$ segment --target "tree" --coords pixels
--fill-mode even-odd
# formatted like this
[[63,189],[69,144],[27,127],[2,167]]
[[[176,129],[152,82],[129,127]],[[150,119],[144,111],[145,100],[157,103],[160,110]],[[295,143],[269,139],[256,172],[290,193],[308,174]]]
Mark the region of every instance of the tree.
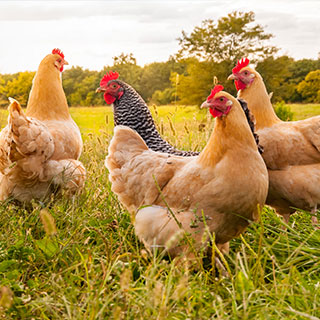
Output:
[[167,88],[162,91],[158,90],[155,91],[152,96],[151,101],[152,102],[158,105],[164,105],[172,103],[174,101],[175,91],[173,88]]
[[282,56],[277,58],[269,57],[258,63],[256,69],[262,76],[268,92],[273,92],[273,101],[289,101],[294,93],[296,85],[290,81],[292,78],[292,73],[290,70],[291,65],[294,63],[294,59],[287,56]]
[[[185,64],[175,61],[172,57],[166,62],[157,62],[145,65],[142,71],[142,75],[140,81],[140,92],[143,98],[149,102],[152,97],[153,101],[160,100],[158,101],[167,101],[163,103],[165,104],[169,103],[168,99],[170,95],[168,91],[172,91],[170,79],[170,76],[172,72],[184,73],[186,68]],[[164,97],[158,98],[162,95],[159,93],[167,89],[170,89],[165,92]],[[152,95],[157,91],[158,91],[155,97]],[[158,97],[155,99],[153,98]]]
[[84,70],[79,66],[74,67],[74,66],[70,69],[68,69],[63,72],[62,77],[62,81],[64,90],[67,97],[74,92],[77,87],[83,80],[87,75],[88,70]]
[[131,64],[136,65],[137,63],[136,58],[134,58],[133,53],[126,54],[122,53],[118,56],[114,56],[113,59],[113,64],[114,66],[118,65],[122,65]]
[[297,89],[297,90],[306,101],[309,102],[319,103],[320,101],[320,69],[318,70],[312,71],[308,73],[304,80],[298,84]]
[[185,74],[180,74],[176,86],[177,76],[173,72],[171,76],[172,88],[176,88],[176,92],[179,103],[187,105],[200,105],[208,96],[214,84],[213,81],[214,76],[218,78],[219,83],[224,85],[228,92],[235,93],[234,87],[231,81],[226,80],[227,76],[230,72],[228,68],[228,63],[224,62],[225,61],[219,63],[206,61],[200,61],[195,58],[191,58],[184,60],[187,66]]
[[258,24],[253,24],[255,20],[255,16],[253,12],[240,12],[234,11],[226,17],[222,17],[216,23],[213,19],[204,20],[200,27],[196,27],[190,35],[182,30],[182,37],[178,39],[181,47],[177,57],[181,57],[185,54],[197,57],[202,60],[219,62],[224,61],[229,61],[232,65],[239,59],[243,57],[250,57],[255,59],[268,57],[277,51],[277,47],[265,44],[273,35],[268,33],[265,33],[262,26]]
[[121,53],[119,56],[113,57],[114,62],[112,67],[107,66],[103,69],[104,74],[108,71],[113,70],[111,71],[115,71],[119,73],[119,78],[127,83],[133,87],[139,92],[140,92],[140,81],[143,69],[139,66],[137,65],[136,60],[133,56],[132,52],[128,54]]
[[31,89],[32,83],[33,77],[34,79],[35,72],[32,72],[26,71],[24,72],[20,72],[17,77],[12,80],[8,81],[4,89],[5,92],[7,97],[12,97],[19,101],[19,102],[22,106],[26,106],[28,99],[29,93]]
[[1,106],[3,102],[4,104],[4,100],[6,100],[5,104],[7,101],[5,97],[5,83],[6,83],[2,75],[0,75],[0,104]]
[[318,69],[320,69],[320,59],[316,60],[310,59],[303,59],[296,61],[289,66],[289,69],[292,75],[292,80],[293,80],[295,84],[297,84],[304,80],[306,76],[310,71],[314,71]]

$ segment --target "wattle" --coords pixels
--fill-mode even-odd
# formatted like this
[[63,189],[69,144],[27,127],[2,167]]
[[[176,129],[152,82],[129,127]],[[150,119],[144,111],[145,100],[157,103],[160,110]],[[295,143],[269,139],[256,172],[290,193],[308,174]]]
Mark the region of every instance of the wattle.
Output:
[[230,112],[231,106],[229,106],[224,110],[220,110],[216,108],[210,108],[210,110],[209,110],[211,114],[214,118],[217,117],[219,117],[223,115],[227,115]]
[[104,96],[104,100],[105,100],[107,104],[112,104],[116,99],[116,98],[108,93],[105,93]]
[[246,84],[240,80],[235,80],[235,84],[236,88],[237,91],[242,90],[246,88]]
[[214,108],[214,109],[209,108],[211,109],[209,110],[211,114],[214,118],[217,117],[223,116],[221,115],[224,114],[220,111]]

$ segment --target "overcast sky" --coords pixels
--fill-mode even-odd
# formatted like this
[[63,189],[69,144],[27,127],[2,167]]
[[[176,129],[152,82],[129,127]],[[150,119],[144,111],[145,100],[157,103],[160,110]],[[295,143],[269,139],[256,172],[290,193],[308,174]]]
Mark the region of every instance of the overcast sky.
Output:
[[10,73],[28,70],[36,70],[42,58],[56,47],[62,49],[68,62],[72,65],[77,65],[94,70],[101,70],[104,65],[112,64],[112,58],[122,52],[127,53],[132,52],[139,65],[157,61],[165,61],[179,49],[177,38],[181,35],[181,31],[191,32],[195,26],[200,25],[203,20],[209,18],[216,20],[235,10],[256,12],[256,22],[264,26],[265,31],[274,34],[271,43],[281,48],[281,54],[287,54],[295,59],[308,58],[317,58],[320,51],[320,0],[257,0],[167,1],[115,1],[4,1],[0,1],[0,73]]

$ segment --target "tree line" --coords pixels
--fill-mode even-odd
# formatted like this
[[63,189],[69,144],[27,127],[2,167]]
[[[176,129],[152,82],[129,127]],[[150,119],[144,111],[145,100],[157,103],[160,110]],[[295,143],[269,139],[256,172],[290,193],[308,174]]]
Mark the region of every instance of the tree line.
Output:
[[[255,23],[255,16],[253,12],[239,12],[235,11],[217,20],[205,20],[189,34],[183,31],[179,40],[180,50],[174,54],[165,62],[155,62],[140,67],[132,53],[123,53],[113,58],[113,64],[105,67],[99,71],[93,71],[76,66],[66,70],[62,73],[63,85],[69,106],[91,106],[104,105],[103,96],[95,93],[101,79],[106,72],[111,70],[119,72],[119,78],[134,87],[147,102],[161,105],[174,103],[188,105],[198,105],[208,96],[215,76],[228,92],[237,95],[232,82],[226,80],[238,60],[243,57],[248,57],[262,76],[266,85],[268,92],[273,92],[273,102],[283,101],[288,103],[292,102],[305,103],[320,103],[320,59],[305,59],[297,60],[285,55],[281,56],[277,55],[279,48],[270,45],[270,40],[274,35],[266,33],[261,25]],[[13,74],[6,74],[0,75],[0,106],[5,108],[8,104],[8,97],[14,97],[25,107],[35,72],[26,71]]]

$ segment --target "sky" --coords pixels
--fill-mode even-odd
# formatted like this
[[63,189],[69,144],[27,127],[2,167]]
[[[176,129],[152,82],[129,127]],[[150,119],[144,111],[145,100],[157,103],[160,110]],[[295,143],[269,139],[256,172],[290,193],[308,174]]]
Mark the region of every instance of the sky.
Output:
[[143,66],[147,63],[165,61],[179,50],[178,38],[183,30],[189,33],[204,20],[209,18],[216,20],[233,11],[253,11],[255,15],[255,22],[262,25],[265,31],[274,35],[270,42],[281,49],[280,54],[286,54],[296,59],[307,58],[317,59],[320,51],[320,0],[240,0],[184,1],[180,0],[166,1],[121,1],[117,0],[91,1],[0,1],[0,74],[30,70],[35,71],[43,57],[56,47],[61,49],[70,65],[79,66],[93,70],[100,70],[106,65],[112,65],[114,56],[124,53],[133,53],[139,65]]

